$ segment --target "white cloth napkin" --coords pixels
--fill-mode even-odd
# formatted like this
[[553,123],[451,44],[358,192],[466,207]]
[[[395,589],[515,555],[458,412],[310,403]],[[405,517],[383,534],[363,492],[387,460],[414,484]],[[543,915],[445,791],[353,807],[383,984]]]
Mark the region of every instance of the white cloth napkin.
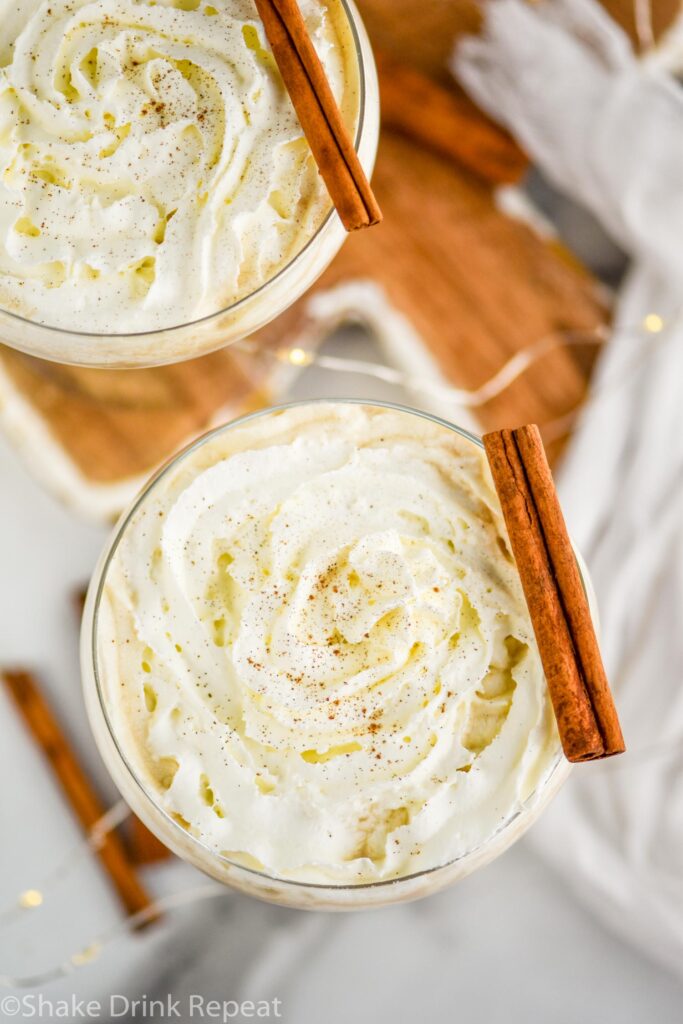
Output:
[[561,473],[560,490],[571,531],[589,564],[600,607],[604,656],[617,699],[629,753],[605,764],[580,766],[533,834],[537,845],[611,927],[683,976],[683,316],[683,89],[656,61],[638,62],[622,32],[592,0],[555,0],[531,6],[519,0],[495,0],[488,8],[484,36],[463,40],[453,58],[453,71],[479,104],[512,130],[552,183],[589,208],[632,258],[632,268],[618,298],[614,334],[598,366],[590,397]]

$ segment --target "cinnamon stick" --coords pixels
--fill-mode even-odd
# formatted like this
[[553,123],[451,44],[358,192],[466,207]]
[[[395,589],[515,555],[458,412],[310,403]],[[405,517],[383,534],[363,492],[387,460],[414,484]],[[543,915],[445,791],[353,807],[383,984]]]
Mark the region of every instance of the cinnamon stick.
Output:
[[523,587],[565,754],[570,761],[577,762],[602,758],[623,752],[625,747],[617,715],[605,673],[586,596],[537,426],[529,425],[517,429],[496,431],[485,435],[483,441]]
[[[2,678],[31,734],[45,755],[75,814],[88,833],[104,814],[105,810],[88,780],[69,743],[42,694],[35,678],[27,670],[2,671]],[[119,837],[110,831],[104,838],[97,852],[128,915],[133,915],[148,908],[153,901],[138,877]]]
[[85,584],[73,590],[72,595],[72,601],[73,607],[80,624],[84,612],[87,595],[87,584]]
[[127,837],[127,844],[131,858],[136,865],[146,865],[166,860],[172,856],[171,851],[151,832],[147,828],[140,819],[133,815],[131,819]]
[[323,67],[318,57],[296,0],[254,0],[273,54],[312,152],[344,227],[349,232],[381,222],[382,215],[335,100]]
[[400,63],[382,51],[375,51],[380,88],[382,124],[464,167],[491,185],[516,183],[528,169],[529,160],[510,135],[489,119],[465,96],[445,87],[413,67]]

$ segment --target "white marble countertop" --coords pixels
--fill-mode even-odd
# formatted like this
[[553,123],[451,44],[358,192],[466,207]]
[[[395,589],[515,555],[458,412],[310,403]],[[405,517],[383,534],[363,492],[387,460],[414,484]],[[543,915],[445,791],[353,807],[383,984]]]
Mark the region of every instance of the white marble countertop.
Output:
[[[189,1019],[189,995],[226,1000],[281,1000],[281,1019],[297,1024],[431,1020],[480,1020],[518,1024],[582,1024],[679,1023],[683,1004],[683,986],[601,927],[523,840],[498,861],[447,892],[415,904],[356,915],[306,914],[268,906],[217,888],[218,897],[167,915],[163,923],[139,935],[125,935],[104,948],[97,958],[73,974],[33,990],[0,989],[0,1019],[29,1019],[31,1004],[2,1003],[3,997],[41,994],[48,1000],[99,999],[101,1019]],[[80,831],[5,695],[0,694],[0,813],[3,841],[0,880],[0,975],[33,975],[60,962],[120,921],[120,912],[96,861],[74,858]],[[89,734],[82,704],[77,659],[77,629],[70,593],[88,577],[105,536],[105,530],[78,521],[38,487],[5,441],[0,439],[0,662],[31,665],[39,672],[51,700],[101,790],[116,799]],[[396,391],[308,373],[294,388],[294,396],[330,394],[401,398]],[[149,886],[159,893],[207,884],[193,869],[176,862],[146,870]],[[126,1000],[147,996],[178,999],[179,1015],[126,1010]],[[2,916],[21,891],[30,887],[44,888],[45,902],[40,909]],[[343,342],[347,350],[368,347],[354,334]],[[45,881],[61,865],[60,878]],[[84,1019],[78,1009],[65,1019]]]

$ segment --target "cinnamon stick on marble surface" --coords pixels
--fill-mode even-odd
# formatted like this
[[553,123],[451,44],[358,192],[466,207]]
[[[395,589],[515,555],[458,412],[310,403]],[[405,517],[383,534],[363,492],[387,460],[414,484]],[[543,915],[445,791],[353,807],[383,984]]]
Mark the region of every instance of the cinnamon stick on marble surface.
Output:
[[[147,828],[139,818],[131,813],[126,832],[126,847],[131,860],[134,865],[146,865],[166,860],[172,856],[171,851],[151,832]],[[80,623],[84,610],[87,594],[87,583],[73,590],[72,597],[74,609]]]
[[[1,671],[0,675],[33,738],[40,747],[76,816],[86,832],[90,831],[106,812],[48,704],[42,695],[37,681],[32,674],[22,669]],[[115,832],[109,831],[96,852],[105,868],[127,914],[132,915],[148,909],[153,901],[138,876],[121,840]],[[158,919],[157,914],[147,922]]]
[[296,0],[254,0],[276,62],[312,152],[344,227],[348,232],[373,225],[382,220],[381,211],[361,164],[333,94],[323,67],[318,57]]
[[173,856],[172,852],[151,832],[147,828],[137,816],[131,815],[127,837],[127,845],[131,858],[136,865],[145,865],[156,864],[169,859]]
[[586,594],[555,489],[538,428],[533,424],[513,430],[500,430],[484,435],[483,441],[517,565],[543,665],[565,755],[574,762],[604,758],[624,751],[625,745],[603,665]]

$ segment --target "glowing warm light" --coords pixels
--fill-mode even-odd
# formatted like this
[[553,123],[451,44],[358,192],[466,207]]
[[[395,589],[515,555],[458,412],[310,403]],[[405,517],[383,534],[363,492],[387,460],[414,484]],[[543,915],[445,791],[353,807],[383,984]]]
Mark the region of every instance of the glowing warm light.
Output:
[[295,366],[304,366],[309,365],[312,361],[312,354],[301,348],[292,348],[288,353],[288,359],[291,364]]
[[646,330],[651,333],[660,333],[664,326],[664,322],[661,316],[655,313],[651,313],[646,315],[643,321],[643,325]]
[[20,894],[19,901],[20,907],[28,909],[38,907],[43,903],[43,895],[39,890],[33,889],[29,889]]
[[80,966],[93,960],[98,956],[101,946],[97,943],[93,943],[93,944],[76,953],[71,956],[71,962],[76,966]]

